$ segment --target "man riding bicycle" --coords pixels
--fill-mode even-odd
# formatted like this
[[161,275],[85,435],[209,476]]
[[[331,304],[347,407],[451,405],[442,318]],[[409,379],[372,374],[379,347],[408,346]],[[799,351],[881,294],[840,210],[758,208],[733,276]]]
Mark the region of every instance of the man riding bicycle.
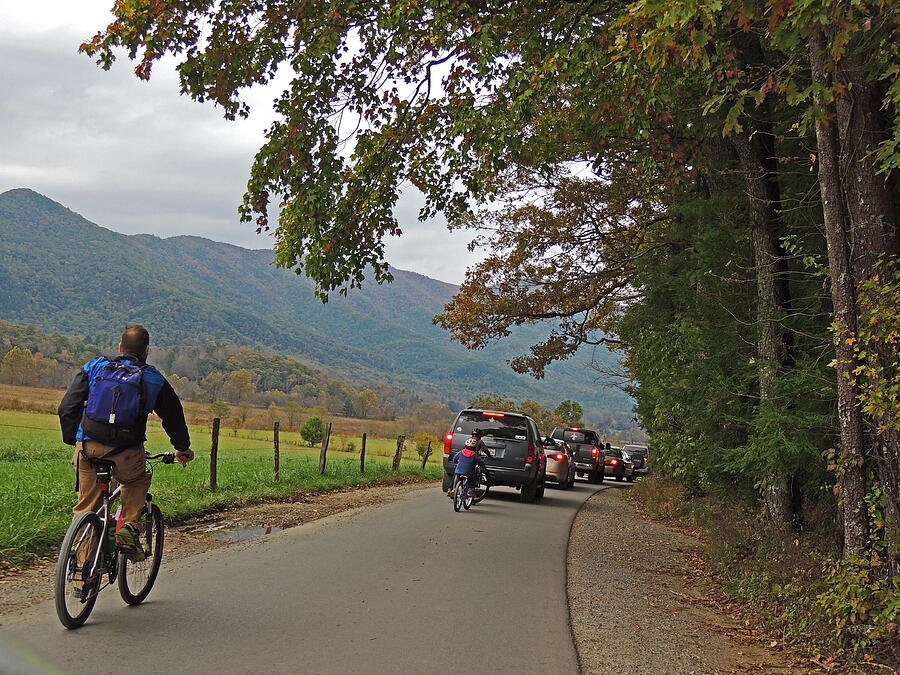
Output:
[[[73,509],[75,515],[99,508],[102,497],[92,460],[102,458],[114,463],[113,476],[120,483],[123,525],[116,537],[117,545],[134,562],[145,558],[140,542],[139,513],[145,502],[152,475],[147,469],[144,446],[147,417],[152,410],[161,418],[163,427],[176,451],[175,457],[183,466],[194,457],[181,403],[173,388],[156,368],[146,363],[149,350],[149,332],[141,325],[129,325],[123,332],[119,346],[120,355],[114,359],[100,357],[85,364],[76,376],[59,405],[58,411],[64,443],[75,446],[72,462],[77,468],[77,486],[79,497]],[[135,409],[134,420],[123,426],[129,407]],[[102,419],[98,420],[97,410],[102,410]]]

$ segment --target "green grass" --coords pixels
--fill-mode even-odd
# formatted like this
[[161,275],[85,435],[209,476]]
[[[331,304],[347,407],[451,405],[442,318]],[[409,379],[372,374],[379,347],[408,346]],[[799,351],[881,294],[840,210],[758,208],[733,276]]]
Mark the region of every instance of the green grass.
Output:
[[[381,458],[393,454],[397,442],[390,439],[368,439],[365,475],[359,472],[359,438],[355,453],[329,451],[325,475],[318,474],[318,450],[300,447],[299,434],[280,434],[280,481],[275,483],[272,432],[242,432],[235,438],[229,429],[220,434],[217,468],[217,492],[211,493],[209,487],[209,428],[191,427],[191,433],[196,459],[183,469],[180,465],[156,467],[151,491],[169,521],[216,511],[235,504],[250,504],[284,497],[302,491],[335,489],[369,484],[393,475],[389,460]],[[62,443],[57,419],[51,415],[0,410],[0,563],[20,564],[34,557],[54,554],[71,520],[71,509],[75,501],[75,471],[71,464],[72,448]],[[406,458],[401,464],[399,474],[437,479],[441,476],[440,456],[438,452],[423,470],[414,458]],[[157,423],[148,429],[147,451],[158,452],[170,450],[167,438]],[[339,445],[333,436],[332,447]]]

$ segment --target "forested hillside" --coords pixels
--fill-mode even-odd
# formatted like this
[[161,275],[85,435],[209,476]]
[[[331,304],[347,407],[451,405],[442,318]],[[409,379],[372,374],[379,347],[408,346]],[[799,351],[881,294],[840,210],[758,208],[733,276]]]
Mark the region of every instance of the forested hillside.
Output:
[[[550,404],[570,397],[581,401],[593,420],[630,417],[630,400],[619,390],[593,382],[597,374],[587,367],[590,351],[550,371],[542,382],[511,372],[505,361],[532,341],[526,330],[502,344],[474,353],[450,342],[446,332],[432,324],[432,318],[451,298],[457,287],[408,272],[392,270],[396,280],[389,286],[368,285],[323,305],[313,294],[311,282],[273,265],[272,251],[246,249],[189,236],[160,239],[151,235],[125,236],[97,226],[55,202],[32,191],[23,189],[0,194],[0,318],[16,323],[34,325],[46,331],[79,336],[96,345],[112,346],[125,323],[140,322],[151,328],[154,344],[203,346],[212,343],[265,347],[295,357],[333,376],[354,381],[359,388],[381,386],[412,391],[455,408],[465,403],[473,392],[498,391],[519,399],[529,398]],[[615,360],[604,350],[598,350],[597,359],[609,365]]]

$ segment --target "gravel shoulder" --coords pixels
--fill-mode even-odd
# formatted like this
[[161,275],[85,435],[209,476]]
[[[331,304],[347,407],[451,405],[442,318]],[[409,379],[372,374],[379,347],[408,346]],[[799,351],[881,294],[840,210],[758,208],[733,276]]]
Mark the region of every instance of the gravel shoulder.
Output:
[[769,648],[770,640],[750,633],[727,612],[702,585],[702,573],[697,556],[701,544],[697,539],[642,517],[621,495],[628,486],[615,484],[603,488],[586,501],[573,522],[567,554],[567,586],[572,630],[583,673],[664,673],[669,674],[766,672],[771,673],[806,672],[790,655]]

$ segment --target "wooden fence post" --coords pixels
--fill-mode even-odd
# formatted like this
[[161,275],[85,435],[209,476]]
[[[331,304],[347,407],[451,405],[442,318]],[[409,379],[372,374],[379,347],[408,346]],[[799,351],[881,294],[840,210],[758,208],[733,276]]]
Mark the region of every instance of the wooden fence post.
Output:
[[360,457],[360,472],[363,473],[365,472],[365,457],[367,434],[363,433],[362,437]]
[[421,468],[424,470],[431,450],[431,440],[429,439],[423,456]]
[[399,435],[397,441],[397,448],[393,459],[392,468],[393,471],[397,471],[399,468],[405,436],[403,435]]
[[325,427],[321,448],[319,466],[320,475],[324,475],[326,463],[326,456],[332,428],[332,423],[328,422]]
[[215,492],[217,488],[217,460],[218,440],[220,425],[220,418],[217,417],[213,419],[210,459],[210,484],[211,492]]
[[278,482],[280,478],[279,437],[279,421],[274,421],[273,437],[274,443],[274,467],[275,481]]

